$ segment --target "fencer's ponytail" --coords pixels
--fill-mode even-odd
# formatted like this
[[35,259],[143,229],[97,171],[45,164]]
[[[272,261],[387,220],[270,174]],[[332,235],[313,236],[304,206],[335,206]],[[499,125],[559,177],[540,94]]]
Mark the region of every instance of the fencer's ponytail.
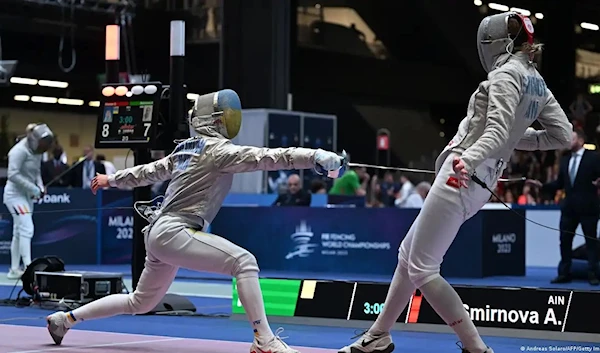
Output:
[[26,132],[27,134],[32,132],[33,130],[38,124],[34,123],[29,123],[31,124],[28,124],[26,128]]

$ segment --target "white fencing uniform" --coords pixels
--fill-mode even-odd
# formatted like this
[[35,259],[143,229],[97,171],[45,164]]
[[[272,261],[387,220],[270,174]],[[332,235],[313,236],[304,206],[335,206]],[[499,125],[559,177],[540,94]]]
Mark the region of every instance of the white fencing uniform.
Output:
[[[3,201],[13,218],[13,234],[11,246],[11,266],[8,277],[20,277],[20,261],[26,268],[31,262],[31,240],[34,234],[34,226],[32,215],[35,201],[45,192],[41,174],[42,153],[50,145],[53,135],[45,124],[34,126],[28,133],[27,137],[22,139],[13,146],[8,154],[8,161],[7,182],[4,190]],[[47,139],[40,150],[42,139]]]
[[[197,135],[180,143],[170,155],[155,162],[119,171],[108,178],[111,186],[124,188],[144,186],[171,179],[161,208],[149,216],[150,225],[145,232],[145,243],[147,254],[145,266],[136,289],[133,293],[112,295],[96,301],[68,313],[57,313],[49,317],[49,330],[56,343],[60,343],[67,329],[79,321],[123,314],[147,313],[162,300],[180,267],[234,276],[237,280],[238,291],[256,336],[252,348],[256,351],[268,351],[274,353],[296,353],[270,331],[266,317],[258,280],[259,268],[255,257],[246,250],[221,237],[204,232],[214,219],[231,187],[234,173],[249,172],[260,170],[308,169],[319,165],[328,170],[337,170],[341,165],[343,159],[334,153],[304,148],[277,148],[273,149],[233,145],[228,138],[234,138],[240,125],[234,121],[235,114],[224,113],[223,117],[215,116],[214,111],[227,111],[226,105],[236,105],[234,101],[222,102],[234,96],[238,99],[234,91],[226,90],[199,97],[196,102],[191,123]],[[237,223],[245,220],[230,220]]]
[[[509,19],[519,19],[522,31],[527,29],[529,43],[533,45],[533,28],[528,20],[517,14],[509,12],[488,17],[483,20],[478,34],[480,54],[484,68],[489,71],[487,80],[482,82],[470,98],[467,115],[460,124],[457,133],[437,159],[435,167],[436,178],[420,212],[400,246],[399,262],[387,296],[383,311],[369,331],[353,344],[341,349],[341,353],[371,352],[390,353],[394,348],[389,332],[408,302],[415,289],[419,288],[428,302],[448,325],[453,328],[464,345],[463,352],[472,353],[493,353],[492,349],[484,344],[456,292],[439,274],[443,258],[463,223],[477,213],[490,198],[490,192],[470,179],[467,183],[468,188],[461,187],[453,168],[453,158],[459,158],[470,175],[475,175],[493,191],[514,149],[531,151],[567,148],[571,144],[572,127],[565,114],[531,61],[530,55],[524,52],[512,53],[514,38],[510,38],[507,29]],[[529,126],[537,119],[545,130],[535,131]]]

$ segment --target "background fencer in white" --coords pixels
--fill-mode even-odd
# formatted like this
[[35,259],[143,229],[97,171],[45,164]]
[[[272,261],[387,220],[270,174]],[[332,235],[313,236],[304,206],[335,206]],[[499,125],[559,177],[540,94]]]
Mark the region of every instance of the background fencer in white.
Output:
[[34,235],[34,226],[32,214],[35,202],[44,194],[45,190],[41,175],[41,166],[42,156],[50,147],[54,138],[51,130],[44,124],[28,124],[26,131],[26,135],[13,146],[8,154],[8,162],[7,181],[3,196],[3,201],[13,218],[13,230],[11,246],[11,265],[7,277],[11,279],[19,279],[23,273],[20,267],[21,260],[26,268],[31,262],[31,241]]
[[[462,343],[464,353],[493,353],[492,349],[485,345],[456,292],[439,273],[443,258],[462,224],[478,212],[491,196],[490,192],[469,178],[475,174],[493,191],[513,150],[551,150],[569,147],[572,127],[563,111],[532,62],[532,55],[542,48],[533,42],[533,27],[529,19],[516,13],[509,12],[484,18],[479,28],[478,47],[482,64],[489,74],[487,80],[481,83],[470,99],[466,118],[460,123],[457,134],[436,160],[436,178],[420,212],[400,246],[398,264],[382,312],[373,325],[358,341],[341,349],[339,353],[377,352],[390,353],[394,348],[389,332],[407,304],[415,288],[419,288],[428,302],[445,322],[455,331]],[[537,131],[529,127],[537,119],[544,129]]]
[[160,181],[171,180],[161,208],[150,217],[150,225],[145,232],[145,243],[147,254],[144,270],[135,291],[130,294],[118,294],[105,297],[67,313],[58,312],[47,318],[49,331],[56,344],[60,344],[67,330],[80,321],[124,314],[146,313],[156,306],[163,297],[174,279],[179,267],[236,276],[240,300],[246,311],[255,336],[250,352],[296,353],[271,331],[266,316],[258,276],[259,269],[256,258],[246,250],[221,237],[203,231],[214,218],[231,186],[234,173],[262,170],[302,169],[313,168],[318,165],[327,170],[335,170],[341,167],[342,158],[335,153],[303,148],[279,148],[273,149],[233,145],[229,139],[235,137],[240,128],[241,108],[237,94],[229,89],[197,98],[190,122],[199,135],[180,143],[170,155],[156,162],[119,171],[112,176],[98,175],[92,183],[92,191],[105,187],[135,187],[153,184]]

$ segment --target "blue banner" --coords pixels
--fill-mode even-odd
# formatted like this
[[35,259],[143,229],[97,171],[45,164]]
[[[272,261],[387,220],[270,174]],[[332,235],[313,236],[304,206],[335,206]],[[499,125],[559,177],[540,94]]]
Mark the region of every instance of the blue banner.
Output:
[[109,190],[104,190],[101,194],[101,206],[104,210],[101,213],[101,220],[98,233],[101,234],[102,243],[101,264],[127,264],[131,263],[132,252],[133,226],[133,221],[134,211],[131,207],[133,204],[133,191]]
[[[54,188],[34,205],[34,212],[33,219],[35,231],[32,241],[32,258],[48,255],[57,255],[69,263],[82,264],[97,264],[99,247],[97,233],[97,205],[95,197],[89,190]],[[0,207],[1,218],[0,225],[0,263],[10,263],[10,246],[12,239],[12,217],[3,203]],[[0,187],[0,192],[4,191]]]
[[[416,217],[418,210],[386,208],[382,209],[346,208],[341,209],[293,208],[256,208],[228,207],[221,210],[211,225],[212,232],[226,238],[240,246],[247,249],[256,256],[261,270],[288,272],[329,273],[383,275],[391,275],[397,264],[398,248]],[[486,211],[482,211],[462,226],[456,239],[450,248],[442,266],[442,274],[451,277],[484,277],[483,259],[487,254],[483,251],[487,244],[483,239],[483,218]],[[510,222],[518,228],[516,237],[525,237],[521,230],[523,221]],[[524,252],[519,248],[513,252],[524,257]],[[503,261],[496,261],[494,266],[503,266]],[[489,211],[499,215],[504,211]],[[495,272],[488,267],[487,272]]]

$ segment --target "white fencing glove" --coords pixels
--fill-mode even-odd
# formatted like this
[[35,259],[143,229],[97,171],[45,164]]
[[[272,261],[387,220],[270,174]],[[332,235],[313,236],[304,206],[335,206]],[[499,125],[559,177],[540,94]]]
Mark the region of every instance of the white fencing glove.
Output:
[[341,176],[345,170],[346,164],[347,164],[346,157],[346,153],[347,152],[343,151],[341,156],[335,153],[318,149],[315,155],[315,169],[318,174],[327,174],[331,178],[337,178]]

